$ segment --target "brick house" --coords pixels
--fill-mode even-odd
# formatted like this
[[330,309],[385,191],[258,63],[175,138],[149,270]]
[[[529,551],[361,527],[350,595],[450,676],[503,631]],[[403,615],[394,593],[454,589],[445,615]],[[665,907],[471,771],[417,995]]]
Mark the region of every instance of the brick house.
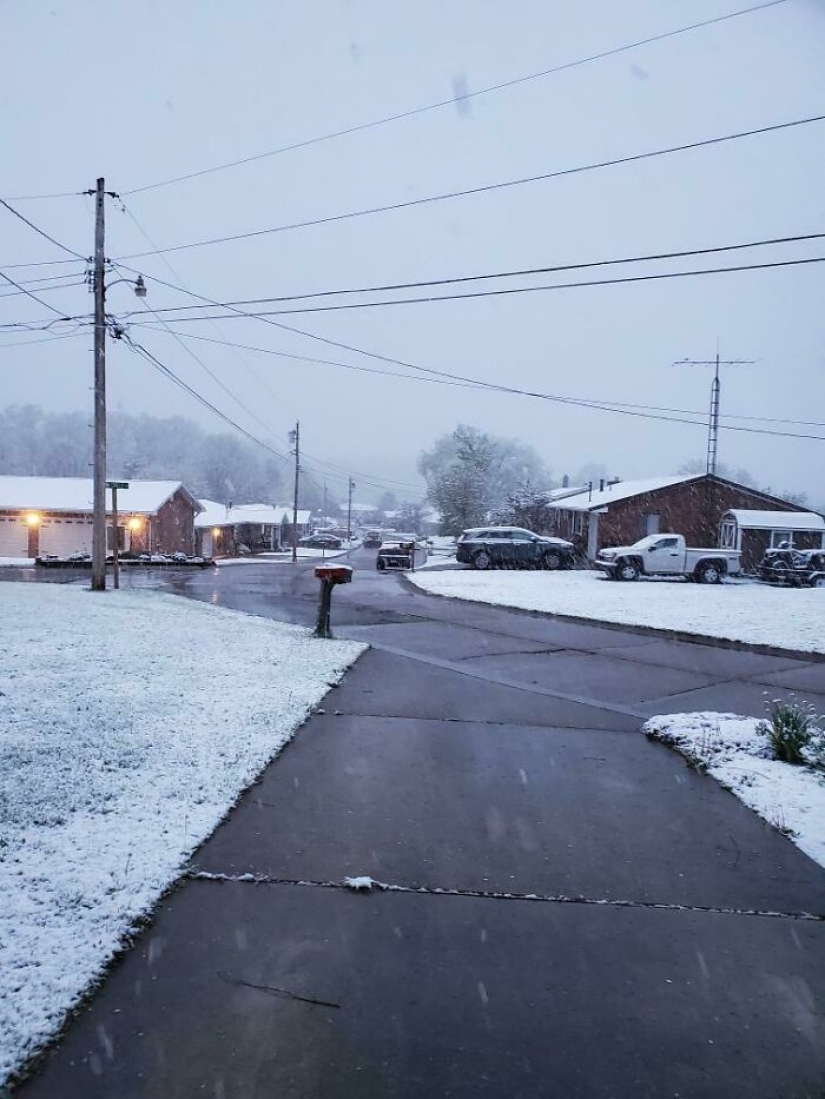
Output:
[[[49,555],[64,557],[75,552],[92,552],[93,485],[92,478],[0,477],[0,557],[26,559]],[[201,505],[180,481],[133,481],[118,493],[118,541],[123,553],[162,552],[195,552],[194,518]],[[110,510],[107,514],[107,546],[111,550],[114,544],[113,518]]]
[[774,512],[797,512],[797,506],[760,491],[712,474],[691,474],[627,481],[601,482],[598,486],[558,489],[551,492],[553,515],[552,534],[571,540],[591,561],[604,546],[631,544],[650,533],[673,532],[683,534],[689,545],[716,547],[719,543],[720,524],[725,513],[732,510],[770,510]]
[[[228,506],[209,500],[202,500],[200,512],[195,521],[197,551],[205,557],[222,556],[235,556],[243,546],[251,552],[274,551],[291,544],[293,509],[288,505],[251,504]],[[308,509],[299,509],[297,517],[298,537],[309,534],[311,514]]]

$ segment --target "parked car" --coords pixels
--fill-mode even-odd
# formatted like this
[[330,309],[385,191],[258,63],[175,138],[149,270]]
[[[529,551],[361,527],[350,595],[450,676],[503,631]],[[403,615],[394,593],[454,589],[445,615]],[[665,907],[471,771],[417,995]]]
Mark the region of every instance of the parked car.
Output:
[[422,565],[427,559],[427,544],[413,533],[402,532],[387,535],[380,546],[376,560],[376,568],[380,571],[390,568],[403,569],[410,569]]
[[493,568],[540,568],[553,570],[571,568],[574,564],[574,546],[570,542],[553,537],[541,536],[522,528],[489,526],[482,528],[474,528],[463,531],[457,540],[456,549],[456,560],[482,570]]
[[338,549],[342,548],[343,543],[341,539],[330,534],[319,533],[302,537],[298,542],[299,546],[310,548],[327,549]]
[[363,546],[366,548],[377,548],[381,546],[382,542],[382,535],[380,531],[374,530],[367,530],[363,539]]
[[740,552],[715,548],[687,548],[684,537],[678,534],[669,533],[648,536],[629,546],[604,548],[599,553],[594,564],[612,579],[628,581],[636,580],[641,576],[679,576],[691,578],[701,583],[719,583],[725,575],[740,573]]
[[758,574],[761,579],[786,586],[808,586],[825,588],[825,550],[798,550],[788,547],[767,550],[758,570]]

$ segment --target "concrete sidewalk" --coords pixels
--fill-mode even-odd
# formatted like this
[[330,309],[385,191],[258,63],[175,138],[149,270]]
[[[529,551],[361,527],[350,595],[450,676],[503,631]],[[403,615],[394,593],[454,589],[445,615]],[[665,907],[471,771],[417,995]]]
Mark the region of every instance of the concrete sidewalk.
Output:
[[[152,1099],[302,1097],[553,1097],[783,1099],[822,1096],[825,1068],[825,873],[711,780],[688,768],[682,758],[641,736],[635,711],[689,691],[723,693],[741,654],[701,655],[639,666],[639,636],[589,633],[580,661],[532,624],[502,641],[506,612],[496,614],[497,634],[484,635],[484,616],[472,611],[472,643],[456,645],[462,622],[363,627],[383,648],[367,653],[196,856],[191,876],[163,901],[151,926],[124,956],[18,1095],[27,1099]],[[359,894],[343,886],[343,877],[366,875],[392,887]],[[791,674],[764,657],[755,659],[760,676]],[[494,681],[462,673],[459,652]]]

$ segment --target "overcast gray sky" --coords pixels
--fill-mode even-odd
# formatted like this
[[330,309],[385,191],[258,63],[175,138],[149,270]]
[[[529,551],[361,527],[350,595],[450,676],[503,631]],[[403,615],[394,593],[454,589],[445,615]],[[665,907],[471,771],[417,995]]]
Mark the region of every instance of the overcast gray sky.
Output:
[[[753,0],[510,0],[419,0],[414,4],[336,0],[291,4],[262,1],[2,3],[2,197],[84,190],[100,175],[118,193],[437,101],[743,8]],[[159,247],[238,233],[554,170],[825,113],[825,4],[820,0],[787,0],[774,7],[420,115],[125,198],[127,207]],[[470,197],[172,254],[130,261],[145,272],[223,302],[705,247],[825,230],[825,122],[721,145]],[[674,359],[723,357],[758,360],[723,372],[722,413],[825,422],[822,266],[815,265],[628,285],[282,317],[307,331],[418,365],[551,393],[706,412],[711,376],[707,368],[672,367]],[[706,452],[705,428],[591,411],[522,397],[390,378],[190,342],[209,368],[272,430],[266,440],[281,448],[297,416],[308,453],[344,467],[414,484],[417,453],[460,421],[533,444],[557,476],[595,460],[624,478],[672,472]],[[91,336],[11,348],[26,336],[0,330],[3,404],[33,402],[57,411],[91,408]],[[809,491],[815,503],[824,499],[825,442],[724,431],[719,460],[750,469],[763,484]],[[109,342],[109,407],[192,417],[219,431],[221,424],[125,347]],[[177,331],[382,369],[379,363],[249,319],[226,319],[217,324],[176,324]],[[252,433],[264,437],[264,427],[230,399],[168,333],[134,328],[135,338]],[[57,239],[86,256],[92,249],[93,207],[86,197],[12,203]],[[0,208],[0,268],[19,281],[80,268],[10,266],[67,257]],[[650,271],[825,255],[825,243],[813,243],[646,267]],[[131,219],[110,201],[107,210],[107,256],[119,257],[150,248]],[[43,307],[18,295],[0,298],[0,323],[51,320]],[[91,298],[82,286],[43,296],[69,315],[90,312]],[[159,309],[193,300],[154,284],[146,303]],[[116,314],[137,307],[127,286],[110,290],[108,308]],[[736,422],[825,436],[823,428]],[[600,277],[641,273],[621,267]]]

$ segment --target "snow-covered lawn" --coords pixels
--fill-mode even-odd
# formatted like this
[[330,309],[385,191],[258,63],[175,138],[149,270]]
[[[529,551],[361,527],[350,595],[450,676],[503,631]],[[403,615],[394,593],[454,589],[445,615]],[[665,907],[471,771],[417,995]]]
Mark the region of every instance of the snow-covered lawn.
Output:
[[408,575],[410,579],[424,590],[441,595],[494,604],[622,624],[633,624],[796,650],[825,653],[825,589],[774,588],[754,582],[733,581],[718,585],[702,585],[680,580],[644,580],[628,583],[608,580],[592,571],[553,572],[500,570],[485,572],[461,568],[439,571],[435,569]]
[[0,1082],[58,1028],[68,1009],[98,976],[141,915],[148,912],[164,888],[176,878],[187,857],[214,827],[364,647],[358,643],[316,640],[306,630],[151,591],[94,593],[75,585],[0,584]]
[[27,567],[34,566],[35,562],[35,559],[29,558],[22,558],[0,557],[0,567]]
[[[265,552],[254,556],[227,558],[218,558],[213,561],[216,566],[250,565],[265,563],[277,563],[290,562],[292,557],[291,550]],[[298,559],[307,559],[312,558],[325,559],[334,558],[344,554],[349,551],[346,546],[338,550],[327,550],[310,547],[299,547],[297,553]]]
[[694,763],[698,764],[769,823],[785,832],[801,850],[825,868],[825,771],[806,766],[791,765],[774,759],[760,720],[725,713],[697,712],[653,717],[644,726],[647,735],[673,747]]

